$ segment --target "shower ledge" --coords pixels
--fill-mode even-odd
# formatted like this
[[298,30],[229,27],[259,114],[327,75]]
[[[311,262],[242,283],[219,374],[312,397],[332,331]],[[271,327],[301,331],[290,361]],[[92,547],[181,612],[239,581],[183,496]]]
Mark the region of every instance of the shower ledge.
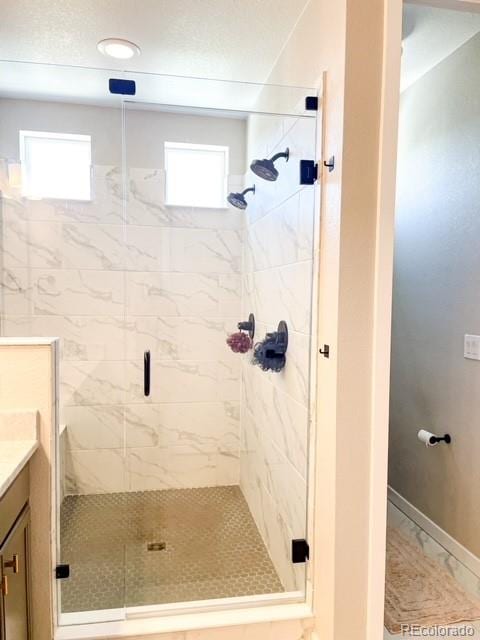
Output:
[[33,410],[14,410],[10,411],[0,411],[0,498],[2,497],[28,462],[38,446],[38,412]]

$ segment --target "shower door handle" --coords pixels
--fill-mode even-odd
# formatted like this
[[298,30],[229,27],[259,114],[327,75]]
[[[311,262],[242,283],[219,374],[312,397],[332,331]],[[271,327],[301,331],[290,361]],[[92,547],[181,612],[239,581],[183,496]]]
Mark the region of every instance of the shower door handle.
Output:
[[150,351],[145,351],[144,354],[144,395],[149,397],[150,393]]

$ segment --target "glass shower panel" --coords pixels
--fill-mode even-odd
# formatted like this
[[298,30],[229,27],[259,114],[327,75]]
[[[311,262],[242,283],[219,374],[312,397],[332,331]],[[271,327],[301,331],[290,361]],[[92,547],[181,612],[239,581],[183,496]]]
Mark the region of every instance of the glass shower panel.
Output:
[[[1,246],[2,336],[58,336],[60,340],[57,499],[58,564],[69,564],[70,578],[58,581],[59,613],[124,608],[124,536],[121,528],[128,519],[118,497],[125,490],[124,447],[124,211],[122,169],[122,100],[105,104],[80,104],[88,75],[83,69],[83,79],[73,70],[37,65],[2,63],[0,68]],[[34,101],[35,88],[44,90]]]
[[[306,539],[307,470],[314,221],[314,186],[300,186],[299,160],[315,158],[316,118],[304,111],[306,90],[289,100],[290,112],[278,112],[286,103],[282,93],[265,96],[257,85],[255,96],[243,94],[243,103],[238,99],[240,86],[223,86],[224,97],[233,92],[242,110],[199,108],[197,101],[190,107],[126,101],[124,128],[126,195],[126,351],[127,355],[126,452],[130,513],[135,535],[126,545],[125,583],[126,607],[288,593],[301,600],[305,595],[306,564],[292,564],[292,539]],[[256,320],[254,343],[261,342],[285,320],[290,334],[285,366],[276,372],[253,363],[253,348],[245,354],[233,353],[225,341],[252,312]],[[274,163],[279,175],[276,182],[267,182],[253,173],[249,166],[254,159],[266,159],[289,148],[289,158],[281,157]],[[247,209],[238,209],[227,202],[228,193],[240,193],[255,184],[255,190],[244,194]],[[150,393],[145,393],[145,373],[150,372]],[[220,188],[224,196],[219,204],[214,198]],[[217,167],[224,152],[223,174]],[[181,150],[172,162],[171,149]],[[264,113],[269,103],[273,113]]]

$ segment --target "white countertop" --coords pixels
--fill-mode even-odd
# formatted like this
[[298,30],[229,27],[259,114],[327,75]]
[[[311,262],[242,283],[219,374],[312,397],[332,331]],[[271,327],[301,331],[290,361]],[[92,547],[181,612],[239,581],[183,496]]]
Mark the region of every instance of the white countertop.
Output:
[[13,482],[25,466],[39,445],[38,440],[18,440],[14,441],[0,441],[0,498],[4,495]]
[[0,411],[0,498],[2,497],[28,462],[39,445],[38,434],[38,415],[36,411],[30,410],[15,410],[11,411]]

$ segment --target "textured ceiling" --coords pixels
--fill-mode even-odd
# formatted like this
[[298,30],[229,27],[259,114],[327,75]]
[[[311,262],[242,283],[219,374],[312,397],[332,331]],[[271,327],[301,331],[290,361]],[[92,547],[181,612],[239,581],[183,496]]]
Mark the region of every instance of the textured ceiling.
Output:
[[475,35],[480,31],[480,13],[474,13],[441,9],[415,4],[406,4],[404,8],[404,30],[402,65],[402,90],[404,90]]
[[[259,82],[264,82],[308,0],[0,0],[0,59],[42,62],[96,67],[125,68],[129,70]],[[130,61],[116,62],[101,55],[96,49],[97,41],[107,37],[120,37],[133,41],[141,47],[143,55]]]

